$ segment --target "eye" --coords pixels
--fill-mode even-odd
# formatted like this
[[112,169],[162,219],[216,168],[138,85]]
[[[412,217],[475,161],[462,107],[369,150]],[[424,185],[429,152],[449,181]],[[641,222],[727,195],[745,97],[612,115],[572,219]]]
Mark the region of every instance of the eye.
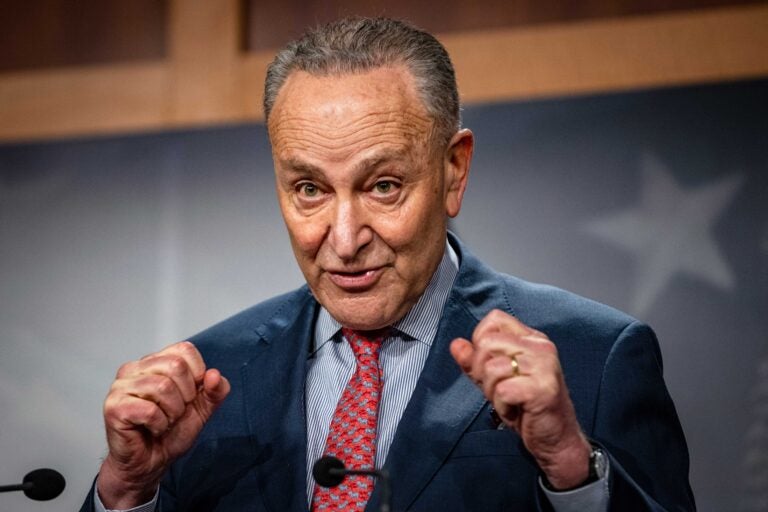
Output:
[[297,189],[300,194],[306,197],[316,197],[320,192],[318,187],[313,183],[308,182],[305,182],[298,184]]
[[374,186],[375,191],[381,194],[386,194],[391,192],[395,188],[395,184],[390,181],[378,181]]

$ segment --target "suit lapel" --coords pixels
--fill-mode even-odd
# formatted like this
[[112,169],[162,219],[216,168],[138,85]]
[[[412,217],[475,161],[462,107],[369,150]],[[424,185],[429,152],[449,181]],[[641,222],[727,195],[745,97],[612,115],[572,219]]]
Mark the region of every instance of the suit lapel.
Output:
[[298,315],[290,315],[291,321],[285,322],[286,317],[276,313],[272,321],[256,329],[262,340],[258,345],[256,353],[241,369],[241,376],[247,420],[256,455],[258,487],[266,508],[274,512],[307,511],[306,488],[306,430],[304,406],[304,389],[308,352],[312,336],[316,304],[308,294],[307,299],[298,308]]
[[[385,466],[392,478],[392,498],[394,510],[407,510],[443,464],[464,433],[487,403],[479,388],[463,373],[450,354],[449,349],[450,342],[457,337],[470,339],[474,328],[482,317],[496,307],[512,312],[507,298],[492,272],[466,250],[450,232],[448,239],[460,258],[460,268],[442,315],[440,326],[426,363],[410,401],[398,426]],[[366,511],[378,510],[380,499],[380,487],[376,486]]]
[[[457,301],[449,299],[446,305],[442,322],[429,356],[412,397],[399,424],[395,438],[389,452],[385,466],[392,478],[393,510],[406,510],[444,462],[460,437],[483,407],[485,400],[479,390],[461,371],[448,351],[449,341],[459,336],[469,338],[477,322]],[[377,486],[367,507],[369,511],[378,510],[380,499],[380,487]]]

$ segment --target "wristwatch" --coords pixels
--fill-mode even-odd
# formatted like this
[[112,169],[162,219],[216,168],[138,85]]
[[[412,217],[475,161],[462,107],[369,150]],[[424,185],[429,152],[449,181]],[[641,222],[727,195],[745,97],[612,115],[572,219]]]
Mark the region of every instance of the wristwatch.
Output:
[[589,457],[589,472],[587,480],[581,486],[592,483],[605,477],[607,472],[608,464],[607,457],[602,449],[598,446],[594,444],[590,444],[592,448]]
[[590,442],[591,448],[589,459],[589,470],[587,479],[580,484],[574,487],[566,489],[556,489],[550,484],[544,475],[542,475],[542,482],[545,488],[554,492],[565,492],[575,490],[595,482],[605,477],[608,469],[608,460],[606,455],[602,448]]

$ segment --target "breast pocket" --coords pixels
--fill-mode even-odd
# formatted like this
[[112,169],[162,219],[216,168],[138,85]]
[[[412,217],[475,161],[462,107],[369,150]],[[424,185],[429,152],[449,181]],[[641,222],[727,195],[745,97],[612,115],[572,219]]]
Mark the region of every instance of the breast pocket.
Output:
[[451,512],[482,511],[535,510],[534,493],[537,471],[527,455],[517,434],[509,430],[480,430],[467,432],[461,437],[448,458],[421,494],[412,510]]
[[519,437],[515,432],[505,429],[503,430],[488,430],[467,432],[461,438],[451,454],[451,458],[490,457],[496,456],[513,457],[519,457],[523,456],[523,447],[522,442]]

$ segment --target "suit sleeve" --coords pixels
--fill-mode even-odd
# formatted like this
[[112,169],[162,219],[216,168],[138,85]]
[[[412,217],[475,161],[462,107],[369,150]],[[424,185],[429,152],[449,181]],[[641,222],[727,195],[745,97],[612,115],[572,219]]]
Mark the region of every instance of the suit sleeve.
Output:
[[159,494],[159,490],[155,495],[153,499],[149,502],[140,506],[125,510],[120,510],[120,511],[112,509],[107,510],[101,502],[98,495],[95,480],[80,510],[80,512],[159,512],[157,505]]
[[657,339],[652,330],[642,323],[636,322],[626,327],[615,343],[604,365],[591,437],[605,448],[610,460],[610,511],[695,511],[695,503],[688,479],[689,461],[687,446],[675,408],[664,382],[661,355]]

